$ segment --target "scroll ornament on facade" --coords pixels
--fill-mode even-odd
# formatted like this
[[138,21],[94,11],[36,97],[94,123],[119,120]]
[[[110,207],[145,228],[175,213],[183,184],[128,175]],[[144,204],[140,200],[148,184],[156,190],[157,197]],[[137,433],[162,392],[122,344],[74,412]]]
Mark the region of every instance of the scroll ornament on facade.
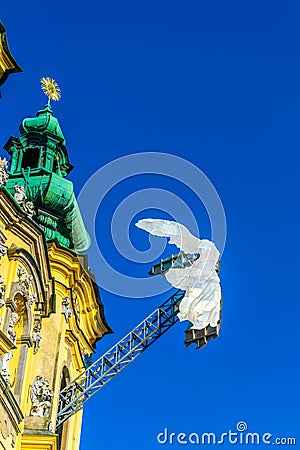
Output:
[[70,309],[70,304],[71,302],[69,297],[67,297],[62,300],[62,314],[66,315],[65,316],[66,322],[68,322],[70,318],[73,314],[71,307]]
[[8,172],[7,174],[8,166],[8,160],[7,162],[6,158],[0,158],[0,186],[5,186],[9,177]]
[[49,415],[54,394],[52,390],[49,387],[49,382],[48,378],[39,375],[35,378],[31,387],[30,396],[32,404],[30,415],[31,416],[47,417]]

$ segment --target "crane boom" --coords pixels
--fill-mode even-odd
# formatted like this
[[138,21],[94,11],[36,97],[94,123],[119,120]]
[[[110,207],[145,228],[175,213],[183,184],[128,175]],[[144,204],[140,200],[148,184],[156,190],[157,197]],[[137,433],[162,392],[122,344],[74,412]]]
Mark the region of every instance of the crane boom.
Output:
[[84,402],[90,398],[141,354],[153,343],[179,320],[177,316],[179,304],[185,294],[185,291],[178,290],[159,307],[156,309],[144,320],[105,353],[67,386],[60,393],[56,427],[60,427],[66,420],[83,407]]

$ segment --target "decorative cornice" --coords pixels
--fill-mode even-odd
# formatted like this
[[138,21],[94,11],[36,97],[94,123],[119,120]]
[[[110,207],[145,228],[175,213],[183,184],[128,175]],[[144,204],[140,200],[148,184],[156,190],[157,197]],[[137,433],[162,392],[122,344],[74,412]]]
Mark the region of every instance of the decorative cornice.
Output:
[[22,70],[13,57],[9,49],[6,37],[6,31],[2,23],[0,21],[0,45],[2,48],[2,55],[3,65],[1,68],[3,72],[1,73],[0,71],[0,87],[6,81],[8,77],[11,73],[22,72]]
[[7,353],[11,350],[16,348],[13,342],[0,330],[0,356]]
[[57,435],[53,433],[49,432],[42,432],[36,433],[38,432],[30,433],[29,431],[22,434],[22,450],[41,450],[39,449],[48,450],[57,450]]

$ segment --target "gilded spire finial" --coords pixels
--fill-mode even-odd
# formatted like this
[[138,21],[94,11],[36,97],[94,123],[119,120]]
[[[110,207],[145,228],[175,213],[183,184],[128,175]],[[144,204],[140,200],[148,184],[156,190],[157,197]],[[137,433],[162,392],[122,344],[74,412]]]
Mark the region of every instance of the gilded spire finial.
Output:
[[61,95],[61,91],[58,84],[53,78],[47,77],[43,77],[41,80],[41,87],[44,93],[48,98],[48,104],[50,104],[50,100],[58,101],[60,99]]

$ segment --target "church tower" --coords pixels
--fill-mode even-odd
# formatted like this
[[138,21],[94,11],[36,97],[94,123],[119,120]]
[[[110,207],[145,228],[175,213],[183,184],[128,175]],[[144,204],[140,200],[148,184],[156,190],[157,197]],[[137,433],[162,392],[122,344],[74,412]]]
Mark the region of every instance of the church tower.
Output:
[[[3,25],[0,20],[0,87],[6,82],[9,75],[13,73],[22,72],[22,70],[17,63],[13,57],[9,49],[8,43],[6,37],[6,31]],[[1,98],[1,92],[0,95]]]
[[4,158],[0,162],[0,449],[11,450],[78,450],[79,446],[82,415],[81,411],[72,416],[60,429],[56,429],[56,421],[59,393],[71,380],[83,372],[98,340],[111,331],[106,321],[97,285],[87,265],[87,256],[83,253],[89,248],[89,237],[84,225],[74,193],[73,184],[67,177],[73,167],[70,163],[63,133],[49,103],[36,113],[36,117],[24,119],[20,126],[20,135],[9,139],[4,147],[10,157],[9,171]]

